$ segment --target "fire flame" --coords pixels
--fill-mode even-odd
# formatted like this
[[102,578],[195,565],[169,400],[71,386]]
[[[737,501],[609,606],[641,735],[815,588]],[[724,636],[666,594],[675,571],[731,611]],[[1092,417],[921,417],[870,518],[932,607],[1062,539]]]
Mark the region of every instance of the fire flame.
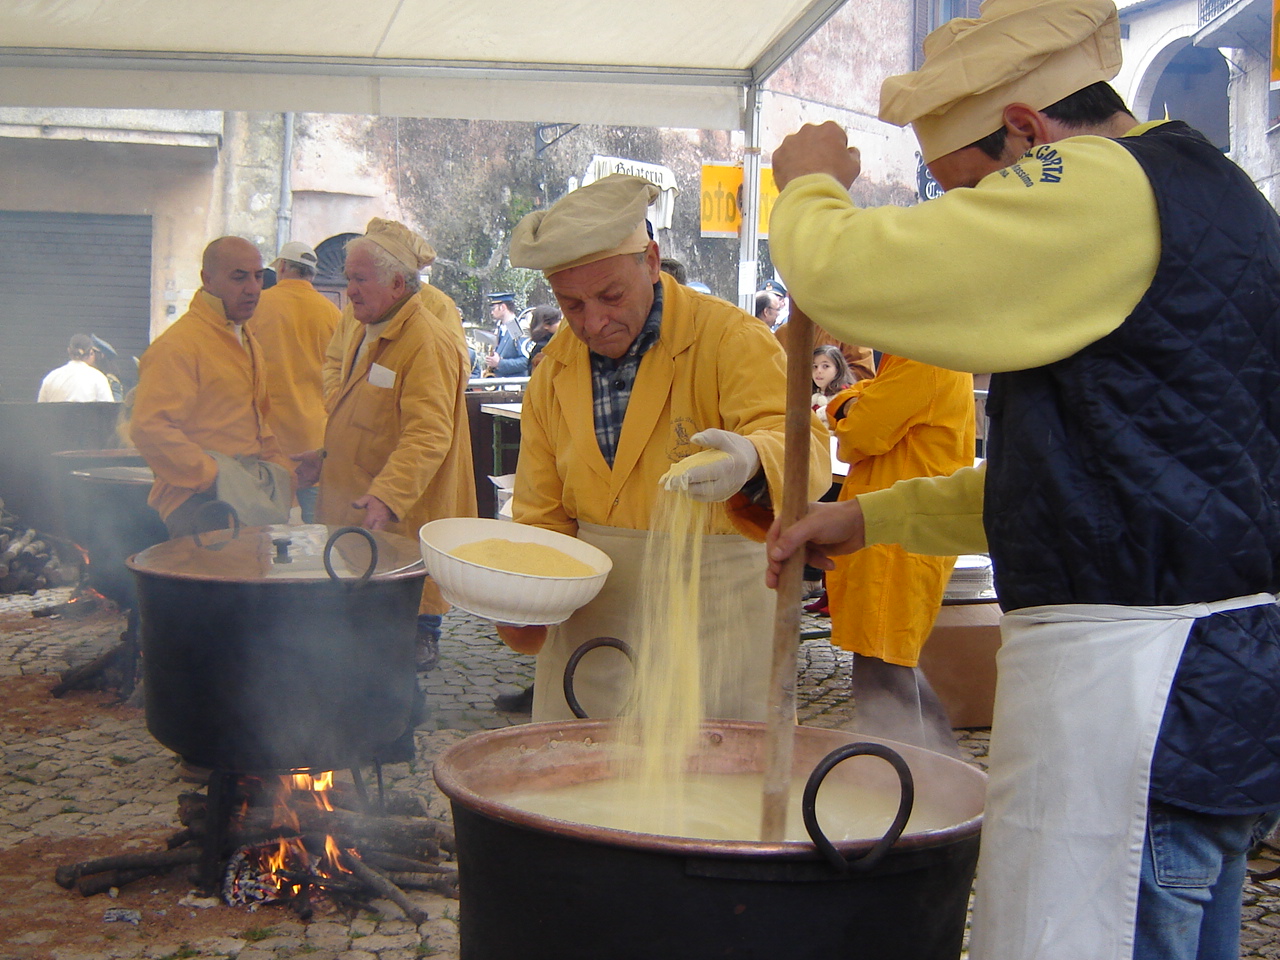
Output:
[[[325,880],[353,872],[343,863],[344,858],[357,855],[354,850],[343,850],[333,835],[325,835],[322,850],[309,849],[302,836],[293,836],[242,851],[243,857],[228,880],[226,893],[228,901],[234,903],[267,902],[298,897],[306,885],[299,875]],[[307,805],[325,811],[335,810],[329,796],[334,784],[333,770],[318,773],[299,771],[278,777],[273,806],[272,828],[301,833],[298,809]]]

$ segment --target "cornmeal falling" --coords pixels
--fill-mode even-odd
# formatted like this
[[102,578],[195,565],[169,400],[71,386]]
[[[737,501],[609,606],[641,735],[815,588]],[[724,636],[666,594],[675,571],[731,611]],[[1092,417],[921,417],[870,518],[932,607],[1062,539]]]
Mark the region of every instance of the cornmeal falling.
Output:
[[595,568],[553,547],[538,543],[514,541],[502,538],[490,538],[462,545],[448,552],[452,556],[490,568],[514,573],[563,578],[594,576],[598,572]]

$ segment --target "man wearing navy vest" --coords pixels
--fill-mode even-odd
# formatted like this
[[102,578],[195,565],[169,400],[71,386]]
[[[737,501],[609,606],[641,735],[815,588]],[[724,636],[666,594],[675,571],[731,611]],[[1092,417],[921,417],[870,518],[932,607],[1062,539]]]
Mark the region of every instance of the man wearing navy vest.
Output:
[[771,570],[807,541],[812,563],[877,542],[899,542],[915,553],[991,553],[1004,620],[971,951],[972,960],[1218,960],[1237,957],[1245,852],[1280,810],[1280,614],[1274,597],[1280,583],[1280,228],[1274,211],[1244,173],[1194,130],[1177,121],[1139,124],[1107,82],[1119,71],[1119,24],[1112,0],[987,0],[978,19],[952,21],[926,39],[923,68],[883,83],[880,118],[913,128],[930,171],[947,193],[913,208],[858,209],[846,191],[860,172],[858,155],[835,124],[803,128],[772,155],[780,194],[771,221],[771,252],[796,304],[837,338],[957,370],[991,373],[989,458],[985,466],[905,483],[840,504],[819,504],[786,534],[771,534]]

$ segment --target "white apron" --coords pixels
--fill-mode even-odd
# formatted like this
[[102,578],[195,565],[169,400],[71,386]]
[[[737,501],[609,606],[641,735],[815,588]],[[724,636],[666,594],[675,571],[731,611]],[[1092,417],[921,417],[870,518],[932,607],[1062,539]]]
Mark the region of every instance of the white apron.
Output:
[[[706,535],[703,547],[703,570],[714,572],[714,580],[704,574],[702,590],[705,597],[712,591],[735,598],[729,609],[736,622],[730,628],[742,638],[739,655],[723,667],[717,690],[707,696],[711,717],[764,720],[767,704],[775,601],[773,592],[763,585],[767,559],[764,545],[733,534]],[[563,672],[570,655],[585,641],[601,636],[616,637],[635,647],[640,642],[640,582],[647,531],[580,523],[577,537],[607,553],[614,566],[599,595],[562,624],[550,628],[546,642],[537,656],[532,718],[534,722],[573,718],[563,694]],[[630,695],[633,670],[622,654],[606,647],[589,652],[575,669],[575,694],[590,719],[616,717]]]
[[1269,593],[1211,603],[1156,607],[1072,604],[1025,608],[1004,616],[990,751],[990,771],[979,861],[970,960],[1128,960],[1132,957],[1151,764],[1171,684],[1194,620],[1214,613],[1276,602]]

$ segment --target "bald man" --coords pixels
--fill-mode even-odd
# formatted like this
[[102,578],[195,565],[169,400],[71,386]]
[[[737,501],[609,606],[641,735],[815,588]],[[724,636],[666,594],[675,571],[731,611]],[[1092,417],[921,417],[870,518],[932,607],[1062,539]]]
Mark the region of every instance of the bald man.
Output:
[[267,398],[262,351],[243,325],[254,313],[262,289],[263,259],[252,243],[237,237],[224,237],[210,243],[202,256],[201,283],[186,313],[157,338],[142,356],[130,434],[156,476],[148,501],[160,514],[173,537],[193,533],[200,508],[217,498],[234,506],[243,523],[254,525],[287,521],[292,491],[292,465],[281,452],[265,418]]

